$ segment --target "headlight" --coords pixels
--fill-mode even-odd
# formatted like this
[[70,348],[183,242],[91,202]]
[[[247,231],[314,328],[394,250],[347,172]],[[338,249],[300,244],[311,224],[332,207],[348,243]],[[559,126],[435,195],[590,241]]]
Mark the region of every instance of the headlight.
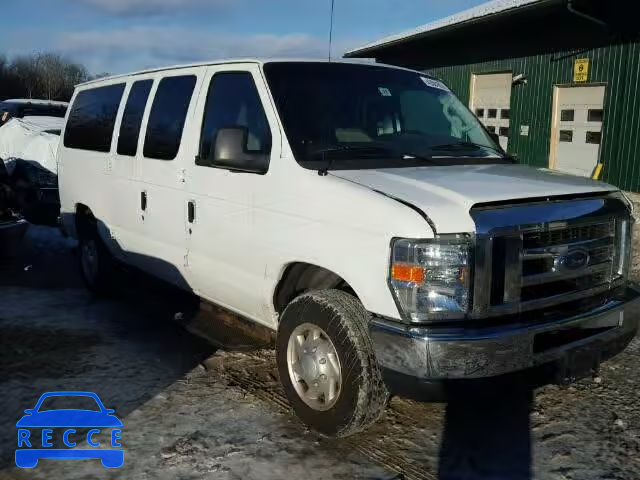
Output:
[[470,263],[471,240],[469,235],[463,234],[442,235],[430,240],[420,240],[400,239],[393,241],[389,279],[393,295],[403,317],[413,322],[447,319],[463,318],[469,309]]
[[621,278],[626,279],[629,273],[629,269],[631,262],[632,238],[633,223],[631,217],[627,219],[618,219],[615,224],[616,230],[616,247],[613,261],[614,267],[613,273],[614,277],[613,280],[619,279]]

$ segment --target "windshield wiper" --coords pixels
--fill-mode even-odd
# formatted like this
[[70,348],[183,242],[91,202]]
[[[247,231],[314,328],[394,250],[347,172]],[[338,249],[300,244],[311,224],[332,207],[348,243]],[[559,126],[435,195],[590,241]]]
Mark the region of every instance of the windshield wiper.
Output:
[[417,160],[427,162],[438,166],[438,162],[434,161],[430,156],[411,152],[399,151],[390,147],[378,145],[357,146],[349,145],[332,145],[324,148],[320,148],[311,152],[310,155],[314,156],[321,155],[323,159],[328,155],[325,165],[318,170],[318,174],[322,176],[326,175],[336,159],[335,153],[342,154],[356,154],[360,156],[400,158],[404,160]]
[[327,155],[328,157],[325,165],[318,170],[318,174],[322,176],[327,175],[328,171],[332,166],[336,158],[336,153],[341,154],[345,153],[348,154],[354,153],[363,156],[371,156],[376,157],[393,155],[391,156],[398,156],[391,148],[375,145],[360,146],[346,145],[331,145],[311,151],[309,156],[321,156],[323,161]]
[[405,152],[401,154],[401,157],[406,160],[410,160],[413,159],[423,161],[430,163],[434,165],[439,165],[439,163],[435,161],[432,157],[427,155],[419,154],[412,152]]
[[471,142],[457,142],[455,143],[451,143],[436,145],[430,147],[431,150],[442,151],[471,150],[487,149],[498,153],[501,157],[505,157],[510,158],[502,149],[477,143]]

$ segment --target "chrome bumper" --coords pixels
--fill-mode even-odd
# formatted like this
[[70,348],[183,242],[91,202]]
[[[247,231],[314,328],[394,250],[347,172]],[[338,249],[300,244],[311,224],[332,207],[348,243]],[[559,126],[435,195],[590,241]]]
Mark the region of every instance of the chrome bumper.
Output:
[[[599,358],[606,359],[620,352],[633,338],[638,330],[640,314],[640,291],[628,287],[619,297],[598,308],[582,314],[550,322],[466,328],[458,327],[415,327],[375,317],[370,324],[370,332],[379,365],[386,370],[424,380],[435,380],[491,377],[525,369],[546,363],[566,359],[575,351],[589,349]],[[558,343],[556,338],[564,335],[578,340]]]

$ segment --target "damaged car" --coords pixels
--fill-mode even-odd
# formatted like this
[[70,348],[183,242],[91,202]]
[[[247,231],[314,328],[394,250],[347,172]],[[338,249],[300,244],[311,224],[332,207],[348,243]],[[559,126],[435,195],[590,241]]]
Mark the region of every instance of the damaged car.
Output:
[[28,227],[28,223],[18,214],[14,199],[13,191],[9,185],[7,172],[4,163],[0,161],[0,258],[12,257],[16,254]]
[[59,214],[59,203],[56,155],[64,118],[57,116],[50,116],[45,113],[63,114],[64,110],[58,108],[54,111],[40,110],[41,115],[17,117],[11,118],[0,127],[0,160],[6,172],[6,183],[11,187],[18,210],[32,223],[51,225],[55,225]]
[[241,60],[145,71],[87,82],[76,88],[60,143],[59,164],[63,228],[80,242],[80,267],[86,285],[100,295],[114,285],[114,264],[124,262],[197,294],[203,299],[277,332],[276,356],[280,379],[293,410],[307,425],[327,435],[346,436],[365,429],[380,417],[391,394],[413,385],[436,389],[491,378],[548,365],[551,381],[570,382],[593,373],[603,361],[622,351],[637,333],[640,292],[629,280],[633,220],[630,201],[614,185],[518,164],[444,83],[425,73],[390,66],[344,62]]

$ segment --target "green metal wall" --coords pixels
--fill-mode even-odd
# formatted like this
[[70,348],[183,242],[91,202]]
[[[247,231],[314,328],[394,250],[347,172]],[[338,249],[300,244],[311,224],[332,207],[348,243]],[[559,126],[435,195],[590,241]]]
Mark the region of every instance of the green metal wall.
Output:
[[[469,103],[471,74],[510,71],[514,74],[526,74],[528,84],[514,86],[512,90],[509,146],[508,151],[517,155],[523,163],[539,166],[548,166],[550,147],[553,89],[553,85],[567,85],[572,83],[575,58],[590,58],[589,81],[578,85],[598,83],[606,86],[602,142],[600,148],[600,161],[604,163],[603,179],[626,190],[640,192],[640,160],[637,153],[640,146],[640,43],[630,43],[607,46],[582,52],[551,53],[533,56],[500,60],[467,65],[441,67],[427,70],[444,80],[463,102]],[[520,125],[530,125],[529,136],[520,136]]]

